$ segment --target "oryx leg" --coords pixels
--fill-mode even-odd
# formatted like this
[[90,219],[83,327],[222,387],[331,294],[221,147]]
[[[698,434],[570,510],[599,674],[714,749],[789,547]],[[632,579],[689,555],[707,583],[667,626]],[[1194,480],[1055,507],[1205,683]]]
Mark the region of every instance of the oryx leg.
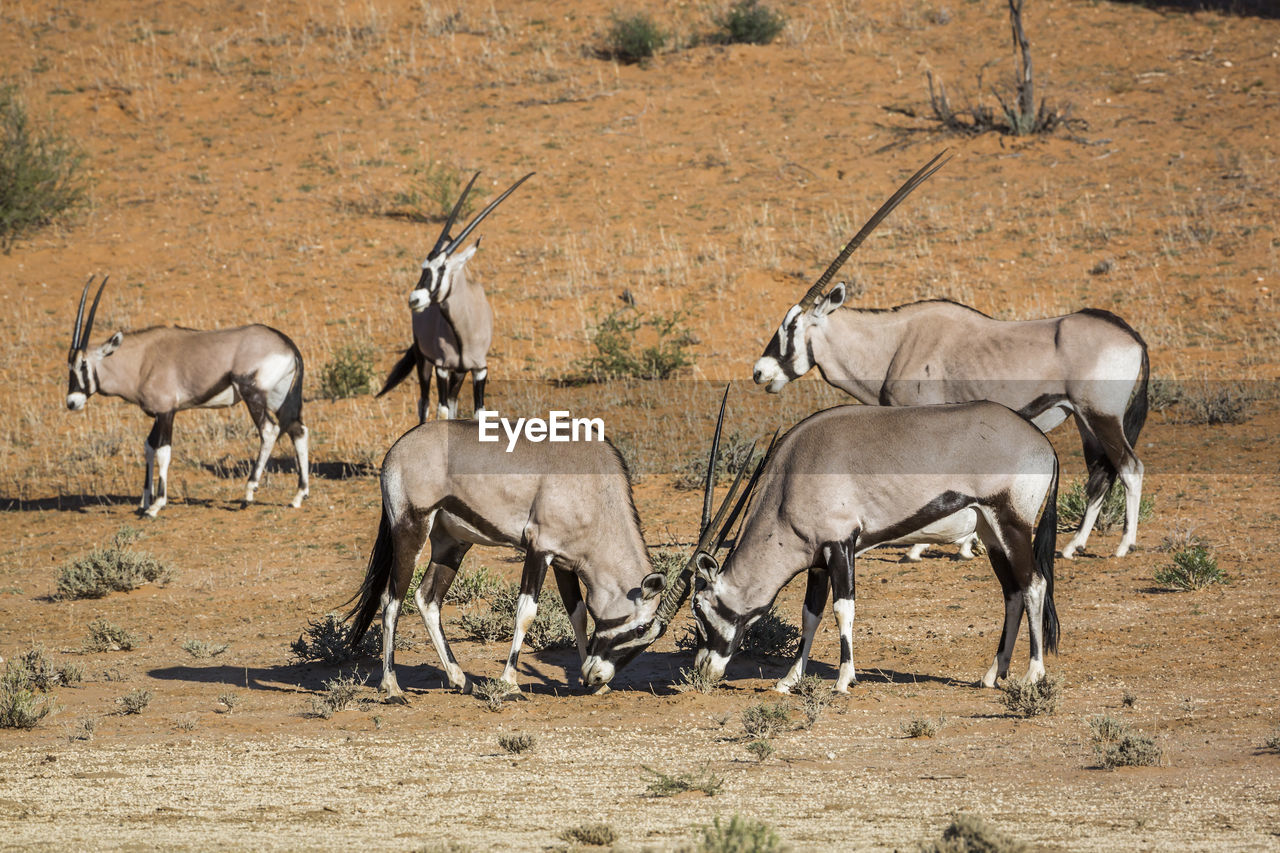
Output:
[[254,389],[243,397],[260,436],[260,448],[257,458],[246,485],[244,504],[248,505],[254,501],[254,495],[281,430],[279,426],[273,419],[267,407],[265,398]]
[[552,556],[548,554],[540,554],[530,550],[526,555],[517,605],[512,646],[501,679],[516,686],[518,657],[525,635],[536,616],[538,601],[547,570],[552,560]]
[[[1025,592],[1032,572],[1033,559],[1029,536],[1013,529],[1001,519],[996,511],[984,509],[979,513],[978,532],[988,551],[988,558],[1001,585],[1005,606],[1005,617],[995,659],[980,683],[985,687],[994,687],[998,679],[1007,677],[1013,649],[1026,603]],[[1037,656],[1040,648],[1032,647],[1033,663],[1029,676],[1037,663],[1042,674],[1044,664]],[[1039,637],[1039,625],[1032,635]]]
[[846,693],[850,683],[856,681],[856,674],[852,656],[853,626],[855,614],[856,585],[854,559],[858,530],[845,543],[833,543],[828,546],[828,569],[833,596],[833,607],[840,638],[840,663],[835,688],[837,692]]
[[430,398],[430,369],[421,352],[415,349],[416,366],[419,388],[418,414],[420,423],[426,423],[428,418]]
[[966,537],[960,541],[960,549],[958,555],[960,559],[967,560],[972,559],[974,555],[974,549],[980,539],[976,532]]
[[484,407],[484,399],[485,387],[487,379],[487,368],[482,367],[472,371],[474,416],[478,418]]
[[447,402],[442,401],[447,409],[449,419],[456,419],[458,416],[458,399],[461,389],[466,377],[466,371],[450,371],[448,376],[447,391]]
[[286,429],[294,446],[298,470],[298,489],[290,505],[295,508],[300,507],[304,498],[309,494],[308,428],[300,421],[296,421]]
[[789,693],[804,675],[816,630],[821,620],[822,612],[826,605],[829,589],[831,585],[829,574],[825,567],[814,567],[809,570],[805,598],[802,610],[802,638],[797,659],[789,671],[774,687],[777,692]]
[[1089,423],[1077,413],[1076,422],[1080,432],[1088,474],[1086,486],[1086,508],[1078,529],[1066,546],[1062,547],[1061,554],[1066,559],[1072,559],[1076,551],[1085,547],[1108,492],[1115,478],[1115,472],[1102,444],[1094,433]]
[[[167,502],[167,472],[171,457],[171,442],[174,411],[157,415],[146,443],[147,467],[143,498],[143,510],[147,516],[154,518]],[[152,489],[153,477],[153,466],[155,488],[153,497]]]
[[1136,541],[1144,468],[1124,434],[1121,418],[1105,417],[1089,417],[1090,425],[1094,434],[1101,445],[1113,474],[1111,480],[1117,475],[1126,492],[1126,506],[1124,532],[1115,552],[1116,557],[1125,556]]
[[450,409],[448,404],[450,389],[450,372],[446,368],[436,367],[435,372],[437,391],[437,418],[442,420],[451,418]]
[[457,542],[441,533],[431,534],[431,562],[415,594],[415,602],[433,645],[440,659],[450,686],[465,693],[470,692],[470,686],[463,671],[457,662],[443,633],[440,612],[443,601],[470,546],[466,543]]
[[921,561],[925,552],[929,546],[929,543],[921,543],[913,545],[902,559],[903,562],[908,562],[913,563]]
[[585,661],[587,656],[587,610],[577,577],[573,572],[555,567],[554,573],[558,589],[566,611],[573,626],[575,638],[581,661]]
[[383,674],[379,689],[387,695],[384,701],[389,703],[408,704],[399,686],[394,670],[395,635],[402,600],[411,582],[418,556],[427,539],[436,515],[433,511],[426,519],[416,521],[410,517],[392,521],[392,568],[387,585],[381,593],[383,642]]

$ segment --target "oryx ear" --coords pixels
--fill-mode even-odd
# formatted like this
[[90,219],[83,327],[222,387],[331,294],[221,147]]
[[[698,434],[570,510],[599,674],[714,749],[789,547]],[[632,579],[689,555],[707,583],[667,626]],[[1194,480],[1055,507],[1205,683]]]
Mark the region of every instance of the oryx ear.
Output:
[[666,588],[666,578],[662,573],[656,572],[652,572],[644,577],[641,583],[641,591],[643,600],[649,600],[662,594]]
[[719,571],[719,565],[715,558],[711,555],[704,552],[700,552],[695,556],[696,572],[697,578],[707,583],[711,583]]
[[113,335],[98,348],[98,355],[102,358],[106,358],[115,352],[121,344],[123,339],[123,334],[120,330]]
[[826,296],[821,299],[815,307],[814,312],[816,316],[823,317],[829,314],[843,305],[847,294],[847,289],[844,282],[840,282],[828,292]]
[[477,241],[469,247],[458,254],[451,258],[453,268],[459,268],[465,265],[474,255],[478,249],[481,241],[478,238]]

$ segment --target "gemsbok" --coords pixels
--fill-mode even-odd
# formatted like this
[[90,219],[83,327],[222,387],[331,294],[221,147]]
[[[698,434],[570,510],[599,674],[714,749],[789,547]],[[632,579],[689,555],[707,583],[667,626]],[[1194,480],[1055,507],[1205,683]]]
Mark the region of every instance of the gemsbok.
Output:
[[433,369],[437,384],[438,407],[437,415],[440,419],[457,417],[458,395],[468,372],[472,374],[474,410],[478,414],[483,407],[487,370],[487,358],[493,336],[493,312],[482,287],[468,279],[465,267],[480,246],[480,238],[465,251],[457,252],[471,232],[504,200],[535,173],[525,175],[487,206],[453,239],[449,233],[480,173],[477,172],[460,195],[431,251],[421,265],[421,276],[408,297],[414,341],[394,366],[377,396],[381,397],[399,384],[416,368],[420,394],[418,411],[420,423],[426,422],[429,404],[430,378],[428,371]]
[[1012,408],[1047,433],[1072,415],[1080,432],[1088,471],[1087,506],[1078,530],[1061,552],[1068,559],[1085,546],[1106,496],[1118,476],[1126,491],[1125,527],[1114,555],[1125,556],[1136,541],[1144,469],[1134,450],[1148,409],[1149,358],[1145,341],[1124,320],[1107,311],[1087,308],[1061,317],[1005,322],[949,300],[920,301],[886,310],[844,308],[848,290],[842,281],[823,294],[825,287],[851,254],[897,204],[941,166],[941,154],[910,178],[861,228],[798,303],[790,308],[753,369],[753,380],[775,393],[816,366],[824,380],[865,404],[891,407],[990,399]]
[[246,487],[244,503],[251,503],[278,436],[284,431],[292,438],[298,465],[298,487],[290,506],[299,507],[309,491],[308,432],[301,419],[303,363],[299,350],[285,334],[261,324],[205,332],[179,327],[153,327],[131,332],[118,331],[95,349],[89,344],[97,308],[108,278],[102,279],[86,321],[84,314],[87,295],[93,280],[91,276],[81,295],[68,358],[70,375],[66,404],[69,410],[81,411],[94,393],[119,397],[137,405],[155,421],[145,443],[146,471],[140,509],[153,519],[167,503],[167,480],[174,415],[183,409],[228,407],[243,400],[261,437],[261,446]]
[[[430,543],[429,565],[413,598],[451,687],[466,692],[471,688],[442,631],[440,608],[466,553],[474,545],[505,546],[525,551],[511,650],[500,678],[516,685],[518,656],[525,634],[534,620],[547,568],[551,568],[575,633],[584,685],[595,689],[606,685],[618,671],[658,637],[682,602],[669,595],[667,578],[651,566],[633,501],[629,475],[623,458],[607,440],[557,444],[518,441],[508,453],[502,443],[481,442],[477,421],[437,420],[413,428],[398,439],[382,461],[382,515],[363,584],[353,598],[351,643],[355,648],[382,607],[382,689],[388,702],[406,702],[394,671],[394,639],[402,600],[411,581],[419,553]],[[703,515],[703,535],[695,553],[715,548],[710,531],[719,528],[742,477],[725,497],[713,524],[710,518],[711,474],[709,470]],[[594,634],[587,640],[587,613],[594,619]],[[692,576],[692,559],[683,572]]]
[[1043,650],[1056,651],[1059,629],[1053,593],[1058,461],[1049,440],[1030,423],[1000,404],[982,401],[921,407],[840,406],[813,414],[786,433],[768,454],[739,534],[721,568],[709,553],[698,554],[693,609],[697,647],[694,670],[715,681],[721,678],[746,629],[769,609],[780,590],[799,573],[808,571],[800,649],[794,665],[775,687],[787,693],[803,675],[830,588],[840,641],[840,662],[835,689],[845,693],[856,677],[852,656],[856,555],[969,508],[977,512],[978,532],[1003,591],[1005,616],[996,656],[981,683],[988,688],[1007,675],[1015,638],[1025,608],[1030,636],[1029,682],[1044,675]]

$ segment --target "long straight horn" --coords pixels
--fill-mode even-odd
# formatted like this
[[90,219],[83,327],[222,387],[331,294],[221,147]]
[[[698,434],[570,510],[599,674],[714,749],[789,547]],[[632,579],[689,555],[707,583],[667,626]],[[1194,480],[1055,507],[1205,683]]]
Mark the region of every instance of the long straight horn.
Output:
[[715,484],[715,472],[717,465],[721,435],[728,395],[731,386],[727,384],[723,396],[708,462],[708,466],[704,483],[704,496],[699,537],[704,536],[711,522],[713,495]]
[[481,173],[477,171],[463,190],[453,208],[435,244],[428,257],[434,258],[442,251],[448,251],[450,242],[449,233],[456,220],[471,189]]
[[84,285],[73,329],[73,335],[70,349],[74,352],[80,348],[82,324],[87,297],[91,285],[96,275],[91,275]]
[[86,321],[80,343],[83,347],[87,348],[90,342],[90,337],[100,299],[107,283],[109,279],[109,275],[104,278],[96,294]]
[[807,292],[799,304],[804,311],[814,306],[827,284],[849,257],[875,228],[917,187],[931,176],[951,158],[942,159],[949,151],[945,149],[903,184],[860,229]]
[[457,238],[452,240],[447,247],[443,249],[446,254],[450,254],[463,243],[471,231],[517,188],[536,173],[530,172],[516,182],[496,199],[492,202],[471,221]]

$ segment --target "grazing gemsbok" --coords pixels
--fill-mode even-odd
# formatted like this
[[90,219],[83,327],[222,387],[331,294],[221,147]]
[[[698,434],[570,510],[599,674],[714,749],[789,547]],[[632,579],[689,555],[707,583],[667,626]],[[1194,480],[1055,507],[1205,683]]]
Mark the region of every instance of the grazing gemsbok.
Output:
[[1068,558],[1085,545],[1109,489],[1118,476],[1126,491],[1126,525],[1115,556],[1124,556],[1136,541],[1143,469],[1134,449],[1146,417],[1149,364],[1146,342],[1124,320],[1105,310],[1086,309],[1060,317],[1023,321],[1001,321],[949,300],[929,300],[887,310],[842,308],[848,292],[842,282],[824,294],[824,288],[854,250],[903,198],[941,166],[937,157],[906,182],[855,235],[800,301],[790,309],[754,367],[753,380],[774,394],[816,365],[825,381],[870,405],[900,406],[988,399],[1012,408],[1047,432],[1072,415],[1081,435],[1088,472],[1087,509],[1073,538],[1061,551]]
[[154,518],[167,502],[167,471],[171,456],[171,438],[175,412],[186,409],[228,407],[243,399],[262,439],[259,454],[248,481],[244,501],[250,503],[280,432],[287,432],[293,441],[298,467],[298,489],[290,505],[297,508],[309,491],[307,429],[301,420],[303,363],[299,350],[285,334],[261,324],[222,330],[202,331],[177,327],[155,327],[129,332],[118,331],[96,349],[89,350],[95,315],[107,278],[100,285],[86,321],[83,312],[93,276],[82,291],[69,354],[70,379],[66,404],[71,411],[82,410],[93,393],[120,397],[137,405],[155,420],[145,443],[146,471],[140,509]]
[[1007,675],[1014,642],[1024,609],[1029,617],[1030,662],[1025,678],[1035,680],[1044,674],[1043,650],[1057,651],[1058,622],[1052,594],[1058,467],[1053,447],[1040,431],[1003,405],[981,402],[904,408],[843,406],[816,413],[792,428],[770,452],[739,535],[722,568],[707,554],[698,559],[698,587],[692,603],[697,641],[696,672],[719,680],[749,625],[768,611],[779,591],[800,572],[808,571],[801,647],[795,664],[775,688],[786,693],[802,677],[830,587],[841,646],[836,689],[843,692],[856,677],[851,654],[855,591],[854,558],[862,552],[971,507],[977,513],[978,530],[1003,591],[1006,615],[995,659],[981,682],[988,687]]
[[493,313],[481,285],[468,281],[465,266],[480,246],[480,238],[465,251],[455,254],[474,228],[517,188],[536,173],[526,174],[481,211],[455,239],[449,233],[479,173],[477,172],[460,195],[433,248],[421,265],[422,275],[409,296],[414,341],[393,368],[377,396],[382,396],[403,381],[416,366],[420,390],[419,422],[426,422],[429,404],[430,385],[429,368],[433,368],[437,379],[438,418],[456,418],[458,394],[468,372],[472,373],[474,410],[478,413],[483,407],[488,355],[493,333]]
[[[380,688],[391,702],[405,702],[394,671],[394,638],[401,605],[423,546],[430,542],[430,563],[413,597],[451,686],[466,692],[470,687],[442,632],[440,607],[466,553],[474,545],[506,545],[525,552],[512,644],[501,679],[516,684],[518,655],[525,635],[536,614],[538,600],[548,567],[554,570],[557,586],[575,632],[584,685],[599,688],[662,633],[654,628],[655,616],[661,616],[663,629],[682,601],[665,594],[668,579],[651,567],[634,505],[628,472],[621,456],[607,440],[559,444],[518,441],[509,454],[504,443],[480,442],[477,421],[440,420],[422,424],[403,435],[389,450],[381,467],[382,515],[364,581],[354,597],[352,643],[355,648],[382,607],[383,673]],[[737,487],[725,498],[714,526],[709,520],[710,477],[708,473],[701,549],[708,546],[710,530],[720,523]],[[594,619],[594,635],[586,640],[587,613]]]

